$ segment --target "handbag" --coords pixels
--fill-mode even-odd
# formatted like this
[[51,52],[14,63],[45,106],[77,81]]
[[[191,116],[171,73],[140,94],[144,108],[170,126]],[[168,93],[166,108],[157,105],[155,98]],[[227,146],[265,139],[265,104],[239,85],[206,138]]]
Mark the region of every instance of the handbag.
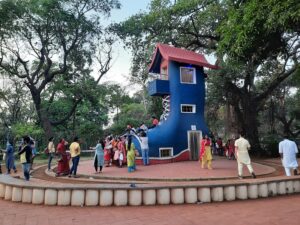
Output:
[[46,147],[44,150],[44,152],[45,154],[49,154],[49,149]]

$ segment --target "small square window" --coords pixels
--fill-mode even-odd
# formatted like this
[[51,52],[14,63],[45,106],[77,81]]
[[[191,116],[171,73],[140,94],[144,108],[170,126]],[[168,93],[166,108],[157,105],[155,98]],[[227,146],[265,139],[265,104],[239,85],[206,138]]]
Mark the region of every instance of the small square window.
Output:
[[192,105],[182,104],[181,107],[181,113],[196,113],[196,105]]
[[173,148],[161,148],[159,149],[160,153],[160,157],[163,157],[161,158],[165,157],[169,157],[173,156]]
[[196,84],[196,77],[195,68],[189,67],[180,67],[180,75],[181,83],[192,84]]

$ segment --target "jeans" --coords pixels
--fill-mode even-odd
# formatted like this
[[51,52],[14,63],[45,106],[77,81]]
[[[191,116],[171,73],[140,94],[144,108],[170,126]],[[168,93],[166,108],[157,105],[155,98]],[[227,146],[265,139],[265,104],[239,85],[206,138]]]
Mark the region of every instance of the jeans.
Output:
[[29,181],[30,175],[29,171],[30,173],[30,168],[31,164],[29,163],[23,163],[22,166],[23,171],[24,175],[26,181]]
[[149,149],[142,149],[142,153],[143,163],[145,165],[149,165]]
[[79,165],[80,156],[79,155],[77,156],[72,158],[72,166],[70,172],[71,175],[74,171],[74,175],[76,175],[77,171],[78,163]]
[[51,162],[53,158],[54,154],[53,153],[49,153],[48,160],[48,170],[52,169],[51,168]]

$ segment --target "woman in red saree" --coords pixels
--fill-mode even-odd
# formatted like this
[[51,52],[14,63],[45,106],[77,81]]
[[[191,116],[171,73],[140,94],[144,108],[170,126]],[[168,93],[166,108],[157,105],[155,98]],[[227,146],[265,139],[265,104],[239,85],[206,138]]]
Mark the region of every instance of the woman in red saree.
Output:
[[64,175],[68,175],[70,171],[69,164],[70,157],[70,153],[67,153],[66,150],[66,145],[69,143],[62,138],[57,146],[57,153],[59,157],[57,169],[56,176]]
[[211,142],[207,135],[205,135],[205,138],[201,140],[200,155],[199,161],[201,161],[201,167],[204,168],[207,163],[207,169],[212,169],[212,159],[211,146]]
[[236,158],[235,157],[235,152],[234,141],[233,139],[229,139],[227,143],[228,143],[227,150],[228,151],[227,156],[229,160],[232,159]]

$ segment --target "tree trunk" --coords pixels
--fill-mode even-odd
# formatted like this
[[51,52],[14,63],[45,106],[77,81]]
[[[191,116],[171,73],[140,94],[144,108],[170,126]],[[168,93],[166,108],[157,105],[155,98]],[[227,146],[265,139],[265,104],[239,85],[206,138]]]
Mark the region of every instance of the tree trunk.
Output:
[[250,97],[246,95],[244,96],[240,96],[242,100],[234,105],[234,109],[238,119],[237,124],[238,122],[239,131],[243,131],[245,133],[246,139],[248,139],[250,143],[252,151],[256,153],[260,153],[262,149],[260,145],[258,130],[258,107],[256,102],[253,102]]
[[41,99],[40,93],[37,91],[33,89],[30,89],[35,107],[36,109],[39,121],[45,133],[46,138],[48,139],[51,137],[53,137],[53,131],[51,123],[48,117],[48,115],[47,110],[42,108]]

